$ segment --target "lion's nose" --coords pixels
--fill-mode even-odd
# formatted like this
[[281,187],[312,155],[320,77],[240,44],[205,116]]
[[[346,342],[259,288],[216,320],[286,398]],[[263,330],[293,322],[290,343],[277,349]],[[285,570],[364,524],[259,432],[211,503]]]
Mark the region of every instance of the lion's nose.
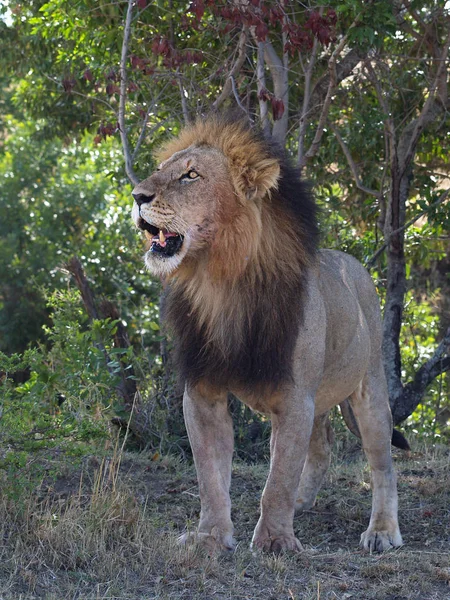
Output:
[[143,204],[145,203],[149,203],[153,200],[155,196],[154,194],[150,195],[148,195],[141,193],[132,193],[132,195],[139,207]]

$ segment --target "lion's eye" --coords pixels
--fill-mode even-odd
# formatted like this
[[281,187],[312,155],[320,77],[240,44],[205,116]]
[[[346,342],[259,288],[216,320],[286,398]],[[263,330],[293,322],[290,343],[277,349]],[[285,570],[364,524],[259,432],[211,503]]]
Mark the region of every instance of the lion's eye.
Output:
[[195,169],[190,169],[187,173],[184,174],[180,177],[180,181],[187,181],[194,180],[200,177],[200,176]]

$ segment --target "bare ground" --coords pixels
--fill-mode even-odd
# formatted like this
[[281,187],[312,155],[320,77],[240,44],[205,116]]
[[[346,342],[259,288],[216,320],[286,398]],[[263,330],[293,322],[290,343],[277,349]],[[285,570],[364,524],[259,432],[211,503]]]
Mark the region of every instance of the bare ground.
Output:
[[335,459],[315,509],[296,519],[295,528],[305,550],[297,555],[270,555],[252,554],[248,547],[258,516],[258,504],[268,465],[250,466],[238,461],[234,468],[232,488],[233,511],[238,547],[230,556],[209,557],[199,548],[177,546],[176,538],[186,526],[194,528],[199,513],[199,500],[195,474],[192,466],[170,457],[126,454],[102,460],[91,458],[81,468],[58,468],[56,456],[38,458],[48,472],[60,470],[57,478],[45,476],[38,489],[23,497],[10,498],[0,490],[0,600],[63,599],[95,600],[118,599],[250,599],[323,600],[327,599],[384,600],[441,600],[450,599],[450,451],[443,448],[409,453],[396,452],[395,459],[399,478],[400,522],[405,544],[403,548],[381,555],[366,555],[358,549],[359,538],[369,519],[371,497],[367,465],[359,452]]

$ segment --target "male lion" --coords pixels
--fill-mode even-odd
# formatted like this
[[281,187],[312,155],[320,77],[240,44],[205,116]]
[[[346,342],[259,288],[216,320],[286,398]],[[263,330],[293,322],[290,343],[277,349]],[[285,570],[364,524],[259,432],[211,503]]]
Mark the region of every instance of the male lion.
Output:
[[151,241],[144,261],[151,272],[168,280],[164,315],[174,335],[176,364],[185,383],[184,404],[185,420],[197,470],[201,502],[200,522],[195,537],[213,549],[232,549],[234,544],[229,491],[233,449],[233,427],[227,408],[227,393],[232,392],[253,409],[270,415],[272,423],[270,471],[261,501],[261,514],[252,539],[252,546],[269,551],[302,549],[293,531],[294,512],[312,507],[329,462],[331,432],[328,417],[329,409],[349,399],[372,471],[373,505],[369,526],[360,539],[363,549],[381,551],[403,544],[397,521],[397,489],[390,451],[392,425],[381,353],[381,324],[378,300],[369,273],[353,258],[337,251],[316,251],[317,233],[315,204],[280,151],[240,121],[212,115],[185,129],[161,151],[159,169],[134,189],[133,219]]

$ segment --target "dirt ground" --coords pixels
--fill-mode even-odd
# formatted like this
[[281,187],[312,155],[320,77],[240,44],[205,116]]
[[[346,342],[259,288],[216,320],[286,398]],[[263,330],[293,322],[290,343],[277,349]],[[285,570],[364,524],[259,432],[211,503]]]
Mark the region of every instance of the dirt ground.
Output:
[[[382,600],[442,600],[450,598],[450,450],[445,448],[411,452],[395,451],[395,462],[399,478],[400,524],[405,544],[402,548],[380,555],[367,555],[358,549],[359,538],[369,519],[371,498],[368,467],[359,450],[335,458],[315,508],[295,520],[295,530],[305,549],[301,554],[276,556],[250,553],[249,544],[258,516],[258,504],[267,471],[267,464],[250,465],[237,461],[234,466],[232,485],[233,517],[238,545],[234,554],[209,558],[200,547],[178,547],[176,539],[186,526],[194,529],[199,513],[199,500],[195,473],[192,466],[173,457],[127,453],[101,460],[90,457],[79,469],[66,465],[57,478],[45,476],[39,487],[27,500],[8,498],[0,492],[0,600],[63,599],[97,600],[130,599],[205,599],[323,600],[327,599]],[[57,472],[56,457],[40,457],[48,463],[47,472]]]

